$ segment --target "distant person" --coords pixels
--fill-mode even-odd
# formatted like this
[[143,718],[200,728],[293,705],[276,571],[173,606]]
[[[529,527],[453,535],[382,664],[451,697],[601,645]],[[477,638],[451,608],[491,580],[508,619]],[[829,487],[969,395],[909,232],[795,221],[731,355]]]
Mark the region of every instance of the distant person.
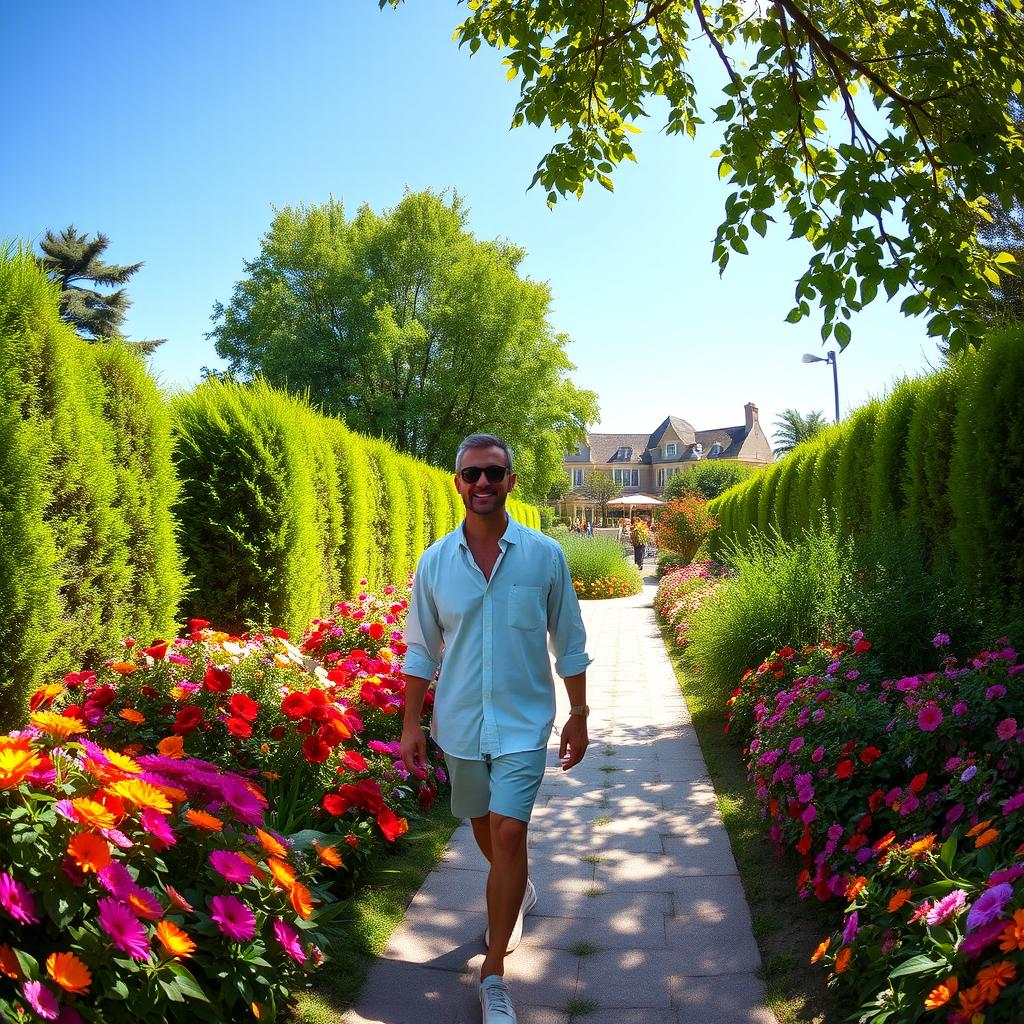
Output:
[[592,538],[594,529],[592,520],[588,520],[586,526],[586,535],[588,538]]
[[634,561],[642,572],[646,547],[650,541],[651,535],[649,528],[644,520],[638,518],[632,522],[630,540],[634,550]]

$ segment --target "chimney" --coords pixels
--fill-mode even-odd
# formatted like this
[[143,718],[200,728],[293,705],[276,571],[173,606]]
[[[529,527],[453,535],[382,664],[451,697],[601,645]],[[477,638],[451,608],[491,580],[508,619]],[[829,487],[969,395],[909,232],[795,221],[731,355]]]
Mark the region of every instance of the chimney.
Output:
[[758,407],[749,401],[744,407],[745,417],[745,427],[747,432],[750,432],[754,425],[758,423]]

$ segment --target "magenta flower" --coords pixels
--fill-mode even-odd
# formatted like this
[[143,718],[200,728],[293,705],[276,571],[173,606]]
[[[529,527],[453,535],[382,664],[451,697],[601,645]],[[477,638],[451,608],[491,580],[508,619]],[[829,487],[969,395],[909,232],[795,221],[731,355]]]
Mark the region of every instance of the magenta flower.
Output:
[[1005,719],[998,723],[996,730],[998,738],[1005,741],[1011,739],[1016,734],[1018,726],[1016,719],[1011,717]]
[[964,701],[960,701],[953,705],[952,711],[955,717],[962,717],[968,712],[968,706]]
[[1003,869],[991,873],[985,885],[991,888],[1000,884],[1012,882],[1022,875],[1024,875],[1024,865],[1019,863]]
[[943,715],[941,710],[936,704],[926,704],[919,712],[917,718],[918,726],[921,731],[931,732],[936,730],[941,724],[943,720]]
[[35,1013],[41,1018],[48,1021],[56,1020],[59,1012],[59,1004],[55,995],[44,985],[37,981],[25,981],[23,988],[23,993],[26,1001]]
[[152,808],[145,808],[140,817],[141,823],[144,829],[167,845],[174,845],[177,839],[174,832],[164,815]]
[[275,919],[273,929],[275,936],[288,955],[299,964],[304,964],[307,958],[297,932],[281,919]]
[[957,914],[966,904],[966,891],[957,889],[940,900],[936,901],[926,915],[926,921],[929,926],[941,925]]
[[950,636],[943,633],[938,633],[933,639],[932,643],[935,648],[941,648],[950,644]]
[[790,754],[796,754],[803,746],[805,742],[803,736],[796,736],[790,743],[788,748]]
[[1024,807],[1024,791],[1008,799],[1002,806],[1002,811],[1003,815],[1008,815]]
[[223,895],[214,897],[211,902],[212,910],[211,917],[218,925],[222,933],[234,941],[241,942],[250,940],[255,932],[255,916],[249,908],[234,896]]
[[124,905],[109,897],[97,901],[100,912],[100,925],[114,946],[136,960],[147,960],[150,956],[150,949],[145,929],[137,917]]
[[968,956],[976,956],[999,939],[1006,926],[1006,922],[997,920],[981,926],[976,930],[966,935],[962,940],[959,949]]
[[855,937],[859,929],[859,919],[857,911],[853,911],[846,919],[842,941],[844,945],[851,943]]
[[212,867],[227,880],[239,884],[245,884],[249,882],[253,873],[253,868],[247,861],[238,854],[230,851],[216,850],[209,853],[209,860]]
[[825,751],[824,746],[818,746],[811,756],[811,760],[815,763],[820,763],[824,757]]
[[1001,684],[994,684],[986,690],[986,698],[990,701],[999,699],[1006,695],[1006,689]]
[[32,895],[26,887],[6,872],[0,872],[0,905],[12,918],[23,924],[36,924],[39,920]]
[[1013,897],[1013,886],[1005,881],[991,887],[978,898],[970,909],[967,920],[967,927],[969,931],[973,931],[983,925],[990,923],[1000,916],[1006,904]]
[[135,888],[135,882],[128,870],[119,861],[113,861],[98,873],[98,879],[101,884],[113,896],[119,900],[124,901]]

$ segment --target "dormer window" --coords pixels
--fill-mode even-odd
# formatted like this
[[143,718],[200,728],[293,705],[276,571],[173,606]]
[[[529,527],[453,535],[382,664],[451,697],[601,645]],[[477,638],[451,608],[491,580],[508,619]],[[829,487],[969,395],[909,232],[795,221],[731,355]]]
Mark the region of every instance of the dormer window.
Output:
[[630,461],[633,456],[633,449],[627,446],[623,446],[618,449],[616,457],[618,461]]
[[677,457],[677,444],[674,442],[670,442],[665,445],[664,452],[664,458],[673,458]]
[[707,459],[712,459],[720,457],[722,453],[722,446],[719,442],[712,445],[707,454]]

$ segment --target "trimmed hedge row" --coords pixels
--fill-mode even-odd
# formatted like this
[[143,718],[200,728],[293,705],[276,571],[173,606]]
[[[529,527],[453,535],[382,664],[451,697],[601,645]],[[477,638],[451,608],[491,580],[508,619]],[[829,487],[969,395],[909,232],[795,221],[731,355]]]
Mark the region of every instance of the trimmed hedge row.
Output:
[[869,402],[839,426],[830,428],[748,482],[733,487],[710,504],[720,524],[711,547],[720,554],[729,542],[743,542],[753,531],[775,531],[791,542],[831,514],[845,532],[866,532],[888,523],[900,523],[919,536],[934,565],[951,560],[976,591],[998,595],[1016,607],[1024,605],[1024,401],[1024,326],[1018,325],[992,332],[978,352],[931,376],[901,382],[887,400]]
[[170,425],[165,405],[137,355],[124,345],[95,346],[82,342],[60,317],[58,293],[29,251],[0,248],[0,643],[5,656],[0,666],[0,719],[9,721],[37,683],[109,655],[126,634],[171,633],[184,584],[171,509],[177,487],[170,455]]

